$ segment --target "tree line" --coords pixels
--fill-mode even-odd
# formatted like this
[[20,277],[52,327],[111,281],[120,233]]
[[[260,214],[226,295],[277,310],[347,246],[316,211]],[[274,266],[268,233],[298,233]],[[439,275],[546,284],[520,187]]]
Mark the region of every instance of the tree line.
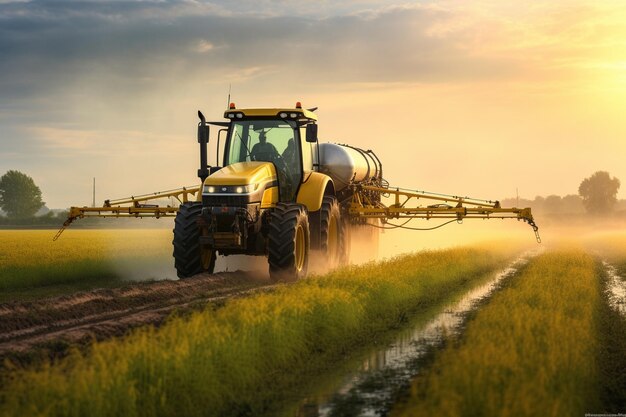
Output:
[[603,216],[613,214],[626,214],[626,200],[617,200],[617,194],[621,184],[619,179],[611,176],[607,171],[597,171],[589,177],[582,180],[578,189],[578,194],[571,194],[562,197],[558,195],[538,196],[532,200],[528,199],[507,198],[501,201],[503,206],[530,207],[539,214],[565,214],[580,215],[585,214],[597,216]]

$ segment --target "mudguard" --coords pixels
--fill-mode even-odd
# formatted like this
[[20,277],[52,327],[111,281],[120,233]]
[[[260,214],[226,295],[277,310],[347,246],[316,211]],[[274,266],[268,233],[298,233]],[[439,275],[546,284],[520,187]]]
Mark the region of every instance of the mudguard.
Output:
[[306,206],[309,212],[320,210],[323,198],[326,195],[334,195],[335,191],[334,184],[331,178],[327,175],[317,172],[312,172],[305,175],[304,180],[299,189],[296,201],[300,204]]

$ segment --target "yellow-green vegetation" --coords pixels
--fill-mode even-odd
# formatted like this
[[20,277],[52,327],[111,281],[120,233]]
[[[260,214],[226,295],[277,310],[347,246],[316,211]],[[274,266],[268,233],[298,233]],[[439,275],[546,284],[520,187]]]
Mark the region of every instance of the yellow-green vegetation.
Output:
[[394,410],[396,416],[580,416],[586,413],[602,410],[600,388],[598,324],[599,307],[602,301],[600,287],[594,259],[580,250],[569,249],[545,254],[535,259],[482,309],[469,321],[465,334],[460,341],[451,343],[436,359],[431,371],[414,382],[410,401]]
[[409,314],[425,311],[465,291],[492,271],[501,268],[518,251],[514,249],[471,249],[459,248],[400,257],[385,262],[341,269],[324,276],[305,280],[270,293],[231,301],[217,310],[209,308],[186,317],[174,318],[159,329],[142,328],[125,338],[96,343],[87,353],[74,352],[59,363],[14,371],[5,377],[0,395],[0,415],[9,416],[38,415],[57,416],[201,416],[258,415],[276,405],[280,395],[298,385],[309,375],[340,361],[344,354],[355,347],[372,342],[376,337],[405,322]]
[[97,281],[102,286],[104,281],[117,279],[124,273],[144,267],[148,273],[156,266],[163,265],[172,266],[171,249],[171,230],[163,229],[150,229],[146,230],[77,230],[67,231],[58,241],[52,242],[55,230],[0,230],[0,291],[41,287],[55,284],[82,283]]

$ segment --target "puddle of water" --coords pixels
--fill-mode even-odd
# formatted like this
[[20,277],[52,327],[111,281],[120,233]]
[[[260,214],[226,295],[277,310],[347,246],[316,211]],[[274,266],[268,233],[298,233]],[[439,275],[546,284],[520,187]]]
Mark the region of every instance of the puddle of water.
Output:
[[388,413],[397,395],[409,386],[410,382],[418,373],[426,355],[442,343],[446,335],[458,333],[468,312],[474,309],[478,303],[493,292],[502,280],[512,275],[532,257],[540,252],[535,250],[523,254],[508,267],[498,273],[488,282],[468,292],[458,301],[443,308],[435,318],[427,322],[414,323],[413,327],[402,334],[391,343],[373,352],[362,362],[358,368],[342,378],[340,383],[324,394],[311,398],[307,398],[301,402],[296,415],[300,417],[368,416],[383,416]]
[[623,315],[626,315],[626,281],[618,274],[617,269],[613,266],[603,259],[602,263],[608,276],[607,294],[609,305]]

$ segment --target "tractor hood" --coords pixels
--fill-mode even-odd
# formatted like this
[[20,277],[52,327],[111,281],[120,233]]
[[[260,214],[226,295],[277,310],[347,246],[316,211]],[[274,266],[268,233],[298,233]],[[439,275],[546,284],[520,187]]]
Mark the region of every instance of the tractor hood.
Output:
[[276,180],[277,177],[274,165],[268,162],[239,162],[227,166],[212,174],[205,180],[204,185],[208,186],[233,185],[240,185],[257,184]]

